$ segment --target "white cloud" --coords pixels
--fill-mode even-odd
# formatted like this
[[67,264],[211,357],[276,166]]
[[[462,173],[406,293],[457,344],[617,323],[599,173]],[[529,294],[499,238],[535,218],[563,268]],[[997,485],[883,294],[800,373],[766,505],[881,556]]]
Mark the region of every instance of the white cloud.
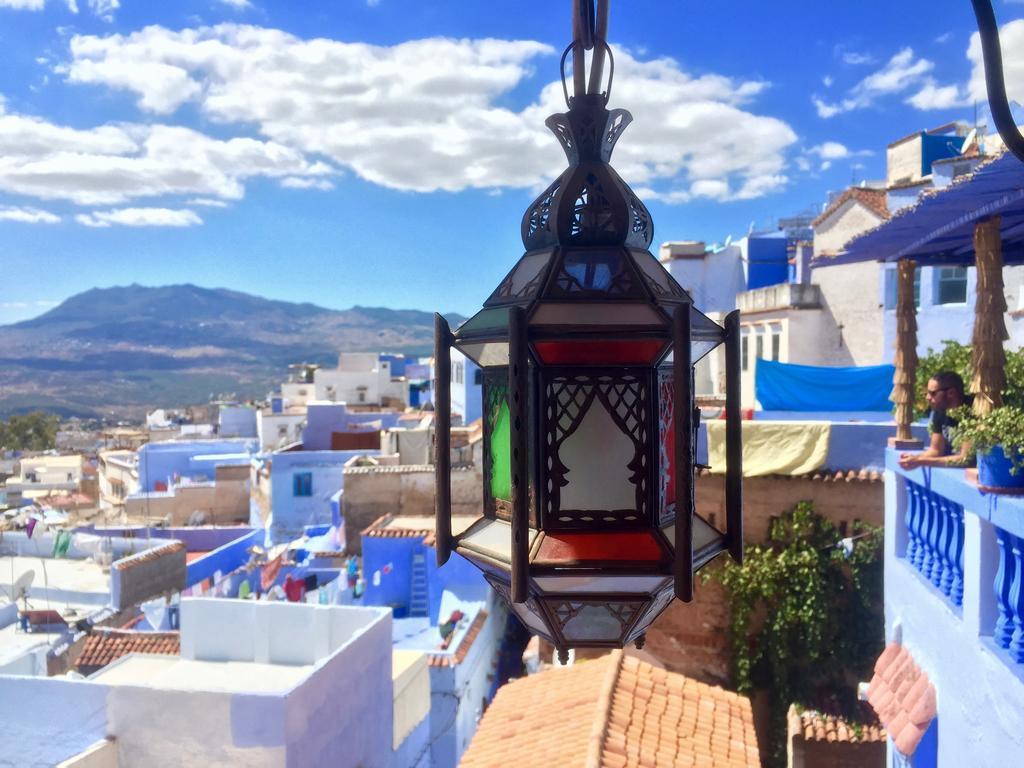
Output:
[[42,10],[45,4],[46,0],[0,0],[0,8],[7,8],[17,10],[22,10],[37,11]]
[[867,53],[848,51],[842,54],[842,60],[845,64],[857,66],[858,65],[866,65],[874,63],[875,61],[874,57]]
[[[497,103],[526,81],[538,59],[555,70],[554,50],[534,41],[423,39],[386,47],[321,39],[304,40],[280,31],[233,24],[178,31],[152,26],[129,35],[77,36],[71,40],[71,60],[63,70],[69,81],[102,85],[135,93],[141,110],[168,116],[185,104],[194,104],[210,120],[224,125],[255,126],[267,139],[308,156],[321,156],[371,182],[390,188],[417,191],[534,187],[545,183],[559,166],[558,146],[542,126],[549,113],[564,110],[560,83],[543,86],[535,102],[518,111]],[[740,81],[713,74],[690,76],[673,59],[640,60],[627,51],[616,51],[616,94],[637,119],[616,154],[616,166],[631,183],[652,185],[656,181],[687,193],[695,182],[712,180],[720,183],[697,187],[728,199],[777,188],[784,176],[785,150],[797,137],[785,121],[752,113],[746,106],[769,86],[761,81]],[[302,186],[325,186],[307,174],[282,174],[306,178]]]
[[253,4],[248,0],[219,0],[222,4],[227,5],[239,10],[251,8]]
[[943,44],[949,41],[953,36],[953,32],[947,32],[940,35],[935,38],[935,42],[939,44]]
[[27,223],[43,223],[47,224],[58,223],[61,221],[60,217],[48,211],[30,207],[0,206],[0,221],[9,221]]
[[930,81],[927,75],[934,67],[934,63],[928,59],[915,57],[912,49],[908,47],[903,49],[896,54],[881,68],[864,78],[851,89],[843,99],[833,103],[828,103],[816,96],[811,97],[819,116],[826,119],[841,113],[869,107],[881,96],[904,92],[910,88]]
[[194,195],[231,200],[243,198],[245,181],[254,177],[322,179],[335,173],[326,163],[308,160],[302,152],[275,142],[248,138],[214,139],[191,129],[177,126],[122,124],[79,130],[56,125],[34,117],[6,113],[0,101],[0,191],[48,200],[61,199],[84,205],[121,204],[135,199],[168,195]]
[[299,177],[285,177],[280,182],[282,187],[296,189],[315,189],[323,191],[327,191],[334,188],[333,183],[324,179],[307,178]]
[[112,22],[115,12],[120,8],[120,0],[87,0],[90,10],[98,17],[107,22]]
[[827,75],[822,78],[822,82],[825,87],[828,88],[832,86],[834,82],[833,76]]
[[225,208],[229,206],[225,201],[211,198],[193,198],[186,201],[186,205],[208,207]]
[[[1000,37],[1003,59],[1004,76],[1008,98],[1019,103],[1024,103],[1024,19],[1009,22],[1000,28]],[[969,101],[987,102],[987,93],[979,34],[975,32],[971,37],[967,52],[967,56],[972,66],[967,95]]]
[[819,171],[825,171],[829,169],[833,165],[831,161],[826,160],[821,163],[819,167]]
[[136,227],[152,226],[169,227],[185,227],[203,224],[202,218],[189,209],[178,210],[163,208],[124,208],[105,211],[95,211],[85,214],[77,214],[74,219],[79,223],[88,227],[103,228],[118,225]]
[[909,97],[906,102],[920,110],[945,109],[967,105],[971,102],[966,96],[961,88],[956,85],[940,86],[933,80],[929,79],[918,92]]

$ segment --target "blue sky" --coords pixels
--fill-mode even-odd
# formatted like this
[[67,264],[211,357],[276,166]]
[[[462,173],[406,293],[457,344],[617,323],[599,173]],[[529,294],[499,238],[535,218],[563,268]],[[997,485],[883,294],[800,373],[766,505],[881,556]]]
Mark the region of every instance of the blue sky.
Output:
[[[520,255],[519,220],[535,194],[564,168],[564,159],[542,122],[562,107],[556,62],[569,37],[570,2],[295,0],[0,0],[0,324],[33,316],[74,293],[96,286],[190,282],[338,308],[357,304],[473,312]],[[723,240],[792,213],[820,207],[828,194],[857,180],[883,177],[887,142],[954,119],[973,120],[982,76],[969,50],[975,29],[969,2],[694,2],[613,1],[610,30],[618,67],[611,105],[633,110],[635,120],[620,141],[612,163],[645,200],[655,219],[655,244],[670,239]],[[997,0],[1011,97],[1024,102],[1024,1]]]

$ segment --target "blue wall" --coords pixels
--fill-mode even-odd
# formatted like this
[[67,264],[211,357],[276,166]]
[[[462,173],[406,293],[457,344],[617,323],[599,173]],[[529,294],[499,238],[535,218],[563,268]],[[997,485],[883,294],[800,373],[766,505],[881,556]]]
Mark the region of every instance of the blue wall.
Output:
[[783,232],[759,236],[754,234],[749,238],[747,255],[748,261],[747,290],[788,282],[789,270],[788,266],[787,239]]
[[200,474],[206,475],[210,481],[214,480],[216,466],[226,464],[248,464],[250,459],[232,459],[228,460],[213,458],[196,461],[195,456],[210,456],[247,453],[254,453],[258,448],[257,440],[248,439],[150,443],[138,448],[139,489],[143,492],[153,492],[155,482],[169,483],[172,476],[176,474],[183,477],[190,477]]
[[[379,454],[378,450],[325,451],[297,451],[275,452],[271,458],[271,495],[272,523],[270,533],[271,540],[278,543],[302,536],[304,526],[331,523],[334,516],[333,501],[343,486],[343,467],[352,457]],[[304,472],[312,473],[312,495],[305,497],[294,496],[294,475]]]
[[960,155],[965,137],[942,135],[935,135],[922,133],[921,140],[922,151],[921,156],[921,175],[929,175],[932,171],[932,163],[938,160]]

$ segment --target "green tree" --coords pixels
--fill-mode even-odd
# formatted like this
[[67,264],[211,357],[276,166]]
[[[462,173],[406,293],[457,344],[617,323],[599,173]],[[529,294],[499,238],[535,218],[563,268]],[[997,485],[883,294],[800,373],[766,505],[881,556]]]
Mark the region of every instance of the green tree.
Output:
[[[940,371],[952,371],[958,373],[964,380],[965,386],[969,388],[972,374],[971,365],[971,347],[952,340],[944,340],[942,349],[937,351],[929,347],[927,354],[920,358],[916,375],[916,389],[915,410],[917,417],[922,417],[928,412],[928,406],[925,396],[928,380]],[[1005,404],[1024,408],[1024,350],[1006,350],[1006,385],[1003,394]]]
[[0,422],[0,449],[13,450],[46,450],[54,448],[56,443],[56,435],[59,424],[59,417],[41,412],[34,412],[24,415],[13,415],[5,422]]
[[739,692],[746,693],[762,690],[768,694],[770,713],[769,754],[762,756],[767,766],[786,765],[786,714],[790,703],[809,703],[855,720],[857,707],[855,682],[867,679],[883,646],[882,529],[858,525],[852,536],[852,550],[842,546],[842,536],[832,523],[814,511],[811,503],[803,502],[771,523],[768,545],[746,547],[743,566],[730,562],[704,576],[722,580],[730,601],[730,643],[733,680]]

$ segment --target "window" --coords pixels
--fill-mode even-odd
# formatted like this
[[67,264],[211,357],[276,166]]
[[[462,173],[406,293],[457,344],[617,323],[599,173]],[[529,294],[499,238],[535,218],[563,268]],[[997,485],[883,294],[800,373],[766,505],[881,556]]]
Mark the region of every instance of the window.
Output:
[[474,371],[474,385],[479,386],[483,384],[483,370],[479,368]]
[[954,266],[956,267],[942,267],[936,269],[936,304],[962,304],[967,302],[967,271],[965,267]]
[[[890,268],[885,271],[884,298],[884,308],[888,310],[894,310],[897,308],[898,296],[898,272],[896,268]],[[920,299],[921,267],[917,266],[914,273],[913,292],[915,308],[920,308]]]
[[461,384],[463,381],[463,362],[452,362],[452,371],[451,375],[452,383],[457,384]]
[[773,324],[770,326],[771,340],[771,350],[769,359],[775,361],[779,361],[781,352],[781,344],[782,328],[780,324]]
[[756,352],[755,353],[756,358],[760,359],[764,358],[764,333],[758,333],[756,337],[755,348]]
[[749,370],[749,332],[744,332],[741,339],[741,367],[743,371]]
[[298,497],[310,497],[312,494],[312,472],[302,472],[293,474],[293,496]]
[[278,429],[278,437],[282,438],[287,436],[287,426],[279,426]]

